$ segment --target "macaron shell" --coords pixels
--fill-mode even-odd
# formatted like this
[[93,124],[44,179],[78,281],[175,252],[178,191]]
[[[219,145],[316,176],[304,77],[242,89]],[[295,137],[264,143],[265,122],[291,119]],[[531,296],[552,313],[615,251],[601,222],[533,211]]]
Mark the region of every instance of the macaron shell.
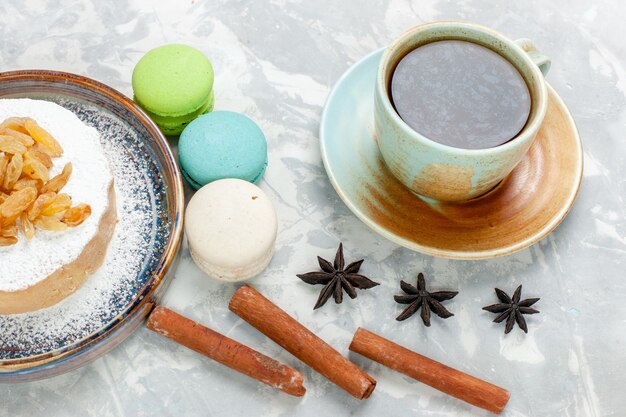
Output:
[[185,229],[192,258],[203,271],[213,278],[228,281],[238,281],[247,279],[261,272],[271,260],[277,232],[277,218],[272,202],[260,188],[246,181],[235,179],[226,179],[213,182],[201,188],[192,198],[187,207],[185,217]]
[[[191,187],[197,190],[203,186],[203,184],[200,184],[190,177],[182,166],[179,166],[179,168],[183,177]],[[266,162],[263,168],[259,173],[255,179],[251,181],[248,181],[256,185],[260,182],[261,178],[262,178],[267,166],[267,162]]]
[[181,135],[178,148],[180,166],[186,177],[191,179],[190,184],[196,187],[224,178],[237,178],[254,183],[258,183],[262,177],[268,164],[267,153],[267,144],[263,133],[254,121],[239,113],[224,111],[216,111],[197,118],[186,127]]
[[201,270],[208,276],[217,280],[229,282],[237,282],[250,279],[257,275],[266,269],[272,258],[274,253],[274,247],[268,250],[265,256],[259,258],[257,262],[240,268],[234,268],[224,267],[206,262],[196,250],[190,247],[190,254],[193,260],[199,268]]
[[144,110],[148,115],[160,128],[164,134],[169,136],[180,135],[186,126],[192,121],[201,115],[212,111],[214,107],[214,103],[215,99],[214,94],[212,90],[206,103],[197,110],[191,113],[181,116],[170,117],[157,115],[145,109],[135,96],[134,99]]
[[200,51],[187,45],[173,44],[159,47],[151,50],[142,57],[133,70],[132,83],[134,94],[138,101],[146,110],[157,115],[170,117],[183,116],[196,111],[205,105],[213,87],[214,75],[212,66],[208,58]]
[[183,167],[179,164],[179,168],[183,177],[187,182],[190,185],[196,190],[197,190],[202,187],[202,184],[197,183],[194,179],[189,176]]

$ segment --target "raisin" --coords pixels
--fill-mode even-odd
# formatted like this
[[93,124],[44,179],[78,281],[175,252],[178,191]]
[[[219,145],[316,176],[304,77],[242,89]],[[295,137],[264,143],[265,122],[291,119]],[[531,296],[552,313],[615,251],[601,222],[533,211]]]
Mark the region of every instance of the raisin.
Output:
[[28,218],[32,221],[40,215],[45,208],[53,202],[56,197],[56,193],[48,192],[49,193],[40,194],[35,201],[28,211]]
[[67,224],[55,218],[46,216],[39,216],[34,222],[35,227],[43,230],[56,231],[62,231],[68,228]]
[[34,235],[35,231],[33,223],[31,222],[26,213],[27,212],[23,212],[20,214],[19,221],[20,229],[27,239],[31,239]]
[[22,173],[34,179],[38,179],[46,182],[50,179],[49,176],[49,172],[47,168],[40,162],[36,160],[32,159],[27,159],[23,164]]
[[3,152],[11,154],[24,154],[27,150],[26,146],[24,145],[17,139],[12,136],[4,135],[0,135],[0,152]]
[[38,192],[34,187],[29,187],[15,192],[8,197],[0,207],[0,214],[5,218],[9,218],[18,215],[25,210],[36,200]]
[[41,214],[45,216],[53,216],[57,213],[68,210],[71,205],[71,199],[69,195],[65,194],[59,194],[55,196],[53,201],[49,204],[42,210]]
[[33,146],[35,143],[34,139],[32,139],[30,135],[21,132],[10,128],[0,128],[0,134],[12,136],[21,142],[24,146],[29,147]]
[[49,192],[59,192],[67,183],[72,173],[72,164],[68,162],[64,167],[61,173],[49,180],[43,187],[41,191],[42,193]]
[[21,154],[14,154],[7,166],[3,181],[3,187],[6,191],[10,191],[19,178],[22,172],[23,164],[23,159]]
[[40,126],[32,119],[29,118],[25,120],[24,126],[32,138],[37,142],[44,146],[49,152],[52,157],[58,157],[63,154],[63,150],[57,140],[44,129]]
[[71,227],[75,227],[83,223],[91,214],[91,207],[87,204],[83,203],[75,206],[69,209],[65,214],[62,221]]
[[47,168],[49,169],[52,168],[53,164],[51,157],[46,152],[42,151],[39,147],[35,146],[30,147],[24,155],[24,159],[27,160],[31,159],[39,162]]
[[15,245],[18,241],[19,240],[15,237],[4,237],[0,236],[0,246],[8,246]]

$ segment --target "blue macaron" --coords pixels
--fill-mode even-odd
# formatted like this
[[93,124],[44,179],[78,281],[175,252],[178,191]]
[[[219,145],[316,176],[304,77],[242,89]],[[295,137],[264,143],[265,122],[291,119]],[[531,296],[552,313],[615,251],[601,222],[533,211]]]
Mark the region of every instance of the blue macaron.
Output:
[[237,178],[256,184],[260,181],[268,164],[267,153],[267,144],[264,134],[254,121],[242,114],[229,111],[215,111],[199,117],[186,126],[180,137],[178,147],[180,168],[183,176],[193,188],[198,189],[204,185],[213,181],[226,178]]

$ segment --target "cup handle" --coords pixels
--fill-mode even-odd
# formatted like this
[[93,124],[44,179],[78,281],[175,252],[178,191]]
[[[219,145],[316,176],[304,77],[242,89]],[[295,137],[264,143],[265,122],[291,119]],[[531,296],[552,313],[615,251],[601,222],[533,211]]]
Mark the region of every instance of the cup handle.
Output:
[[539,68],[543,75],[546,76],[549,71],[551,64],[551,60],[546,56],[540,53],[536,48],[534,44],[531,40],[526,38],[522,38],[515,41],[516,44],[522,48]]

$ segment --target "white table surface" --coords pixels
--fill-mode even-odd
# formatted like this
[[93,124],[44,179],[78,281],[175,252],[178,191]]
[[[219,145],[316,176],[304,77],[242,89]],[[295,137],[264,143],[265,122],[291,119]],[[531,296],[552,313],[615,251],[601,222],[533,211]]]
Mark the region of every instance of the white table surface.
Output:
[[[276,255],[267,271],[251,282],[271,299],[346,355],[351,335],[360,324],[431,357],[505,387],[513,394],[504,416],[623,416],[626,412],[626,272],[626,40],[625,7],[618,1],[557,0],[528,2],[480,1],[296,1],[97,1],[4,1],[0,2],[0,70],[39,68],[64,70],[90,76],[132,96],[130,80],[133,66],[146,50],[165,43],[182,42],[199,48],[213,60],[216,76],[216,108],[243,112],[258,122],[268,138],[270,164],[261,186],[275,202],[280,220]],[[348,210],[331,188],[320,159],[317,134],[322,106],[333,83],[353,63],[371,51],[385,45],[409,27],[428,21],[460,18],[490,26],[513,38],[528,37],[554,61],[548,79],[570,108],[583,140],[585,171],[579,197],[567,219],[551,235],[529,249],[499,259],[473,262],[438,259],[405,250],[373,233]],[[357,401],[310,369],[228,311],[226,305],[236,286],[209,281],[194,265],[184,247],[183,259],[163,304],[305,372],[308,393],[303,399],[293,398],[255,382],[143,328],[110,354],[79,370],[46,381],[0,386],[0,416],[305,416],[356,415],[483,416],[490,415],[355,355],[348,356],[378,380],[378,387],[369,400]],[[362,271],[382,284],[338,305],[330,303],[316,312],[311,311],[320,287],[307,286],[294,275],[316,269],[315,255],[332,258],[339,242],[343,240],[348,260],[366,258]],[[393,320],[400,310],[391,297],[399,292],[399,279],[413,280],[418,271],[424,271],[432,287],[458,289],[461,295],[446,304],[456,315],[445,321],[434,317],[432,328],[424,328],[417,317],[402,323]],[[543,297],[537,305],[542,314],[528,317],[529,334],[516,330],[507,336],[480,307],[495,302],[494,285],[512,292],[518,283],[524,284],[524,295]]]

